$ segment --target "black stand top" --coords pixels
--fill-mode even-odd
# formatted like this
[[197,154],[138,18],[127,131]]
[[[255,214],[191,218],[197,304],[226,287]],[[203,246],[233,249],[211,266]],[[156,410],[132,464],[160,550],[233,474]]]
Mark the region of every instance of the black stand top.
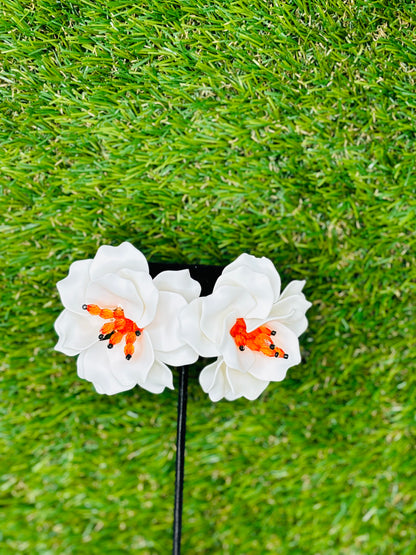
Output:
[[149,265],[149,270],[152,277],[154,277],[161,272],[169,270],[177,271],[178,270],[188,269],[192,278],[199,282],[201,285],[201,295],[204,296],[209,295],[212,291],[217,279],[221,274],[224,268],[223,266],[203,265],[192,265],[168,263],[151,263]]

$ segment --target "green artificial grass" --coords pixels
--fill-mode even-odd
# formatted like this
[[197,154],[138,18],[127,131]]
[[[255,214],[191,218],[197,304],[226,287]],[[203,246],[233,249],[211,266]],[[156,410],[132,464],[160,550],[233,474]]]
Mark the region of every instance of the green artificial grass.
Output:
[[72,261],[93,256],[100,245],[132,241],[152,261],[227,264],[244,251],[272,258],[285,285],[292,279],[307,279],[305,293],[312,302],[309,328],[301,339],[303,360],[282,383],[271,384],[259,400],[211,403],[197,383],[198,365],[190,382],[182,552],[233,555],[282,554],[340,555],[385,554],[413,555],[416,551],[414,338],[415,226],[416,9],[413,2],[357,0],[210,1],[32,1],[4,0],[1,5],[0,246],[2,272],[0,366],[1,399],[0,440],[0,553],[5,554],[165,554],[170,552],[174,482],[176,391],[153,395],[139,388],[113,397],[96,395],[91,384],[77,378],[75,360],[54,351],[53,323],[62,308],[54,283],[65,276]]

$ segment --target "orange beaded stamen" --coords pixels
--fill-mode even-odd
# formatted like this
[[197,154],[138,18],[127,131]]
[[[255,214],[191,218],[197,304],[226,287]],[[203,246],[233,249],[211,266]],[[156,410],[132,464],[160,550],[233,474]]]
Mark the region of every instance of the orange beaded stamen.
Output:
[[276,335],[276,331],[272,330],[265,326],[261,326],[250,332],[247,333],[246,324],[243,318],[238,318],[230,331],[230,335],[234,338],[235,343],[240,350],[244,351],[246,346],[253,351],[260,352],[269,357],[283,358],[288,359],[288,354],[274,344],[272,337]]
[[107,346],[110,350],[116,344],[120,343],[125,335],[125,342],[124,353],[127,360],[131,359],[134,352],[134,344],[138,336],[140,336],[143,330],[137,326],[135,322],[125,317],[123,309],[120,307],[113,309],[101,309],[98,305],[90,304],[85,304],[81,307],[92,315],[96,315],[106,320],[112,320],[104,324],[101,329],[98,337],[101,341],[110,340]]

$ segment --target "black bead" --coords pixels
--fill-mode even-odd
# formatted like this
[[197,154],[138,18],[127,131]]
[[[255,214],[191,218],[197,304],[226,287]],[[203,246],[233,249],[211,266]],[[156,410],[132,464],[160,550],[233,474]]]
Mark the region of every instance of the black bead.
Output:
[[104,340],[105,338],[106,337],[102,334],[99,334],[98,339],[100,340]]
[[88,306],[87,308],[87,304],[83,304],[82,307],[83,310],[87,310]]
[[277,352],[275,352],[274,357],[277,358],[279,357],[279,353]]
[[113,344],[109,343],[107,347],[108,349],[112,349],[113,348]]
[[126,358],[128,360],[129,360],[133,357],[131,356],[133,355],[130,354],[126,355],[125,359]]
[[245,349],[244,345],[240,345],[239,348],[240,351],[244,351]]
[[274,330],[272,331],[271,332],[272,337],[273,336],[276,335],[276,331]]
[[139,330],[138,330],[135,332],[136,336],[140,336],[141,335],[141,331]]
[[282,358],[287,359],[289,358],[289,355],[288,354],[284,354],[284,357]]
[[269,346],[271,350],[274,350],[275,349],[275,345],[274,344],[270,344]]

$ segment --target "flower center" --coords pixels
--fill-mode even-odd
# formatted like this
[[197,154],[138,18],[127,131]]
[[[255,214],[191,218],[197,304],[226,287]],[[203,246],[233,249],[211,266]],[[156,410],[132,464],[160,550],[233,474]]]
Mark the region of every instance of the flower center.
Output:
[[250,332],[247,333],[246,324],[243,318],[238,318],[230,331],[230,335],[234,338],[234,342],[241,351],[244,351],[246,347],[253,351],[260,352],[269,357],[282,358],[288,359],[288,354],[274,344],[272,337],[276,336],[276,332],[263,325]]
[[102,325],[98,339],[101,341],[110,340],[107,346],[110,350],[116,344],[120,343],[125,336],[125,342],[124,353],[127,360],[131,359],[134,352],[134,344],[138,336],[140,336],[143,330],[138,327],[135,322],[125,317],[123,309],[120,307],[113,309],[101,309],[98,305],[90,304],[85,304],[81,307],[92,315],[96,315],[106,320],[112,320]]

